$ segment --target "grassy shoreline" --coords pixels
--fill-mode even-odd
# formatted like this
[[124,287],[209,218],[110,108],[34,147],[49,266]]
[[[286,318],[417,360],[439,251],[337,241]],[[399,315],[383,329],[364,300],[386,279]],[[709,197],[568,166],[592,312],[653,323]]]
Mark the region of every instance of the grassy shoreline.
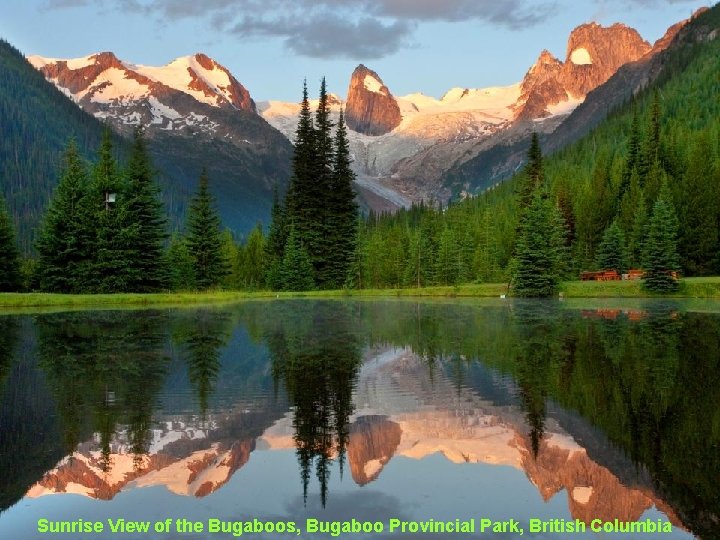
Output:
[[[237,302],[245,300],[285,298],[373,298],[422,297],[455,298],[496,298],[507,293],[507,284],[467,284],[469,285],[398,289],[379,289],[315,291],[301,293],[260,291],[255,292],[241,291],[227,291],[145,294],[72,295],[40,293],[0,293],[0,308],[46,307],[116,306],[182,305]],[[699,298],[720,299],[720,277],[688,278],[683,280],[679,291],[670,295],[651,294],[643,290],[641,283],[636,281],[614,282],[587,282],[573,281],[563,283],[560,290],[564,298]]]

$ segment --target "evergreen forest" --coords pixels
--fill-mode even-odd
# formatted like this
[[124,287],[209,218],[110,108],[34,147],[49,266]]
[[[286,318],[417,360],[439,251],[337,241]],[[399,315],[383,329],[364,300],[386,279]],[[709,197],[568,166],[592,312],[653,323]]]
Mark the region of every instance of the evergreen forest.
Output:
[[[681,277],[720,274],[720,39],[683,46],[669,55],[661,77],[610,116],[585,138],[550,156],[542,156],[542,140],[534,135],[523,169],[512,178],[477,195],[442,206],[420,203],[391,214],[360,215],[353,188],[354,176],[344,116],[332,122],[324,78],[321,83],[317,110],[311,112],[306,83],[295,139],[290,182],[284,193],[276,186],[270,225],[259,224],[243,238],[236,238],[222,223],[210,187],[216,179],[203,172],[184,225],[174,228],[160,196],[156,169],[141,130],[137,130],[133,140],[121,149],[106,127],[91,163],[85,158],[87,141],[69,140],[58,172],[59,182],[30,247],[21,245],[4,202],[0,199],[0,289],[75,293],[144,292],[199,289],[290,290],[422,287],[471,283],[507,283],[512,294],[520,296],[553,296],[562,280],[575,280],[584,271],[644,271],[644,285],[651,291],[674,291]],[[716,8],[702,17],[720,17]]]

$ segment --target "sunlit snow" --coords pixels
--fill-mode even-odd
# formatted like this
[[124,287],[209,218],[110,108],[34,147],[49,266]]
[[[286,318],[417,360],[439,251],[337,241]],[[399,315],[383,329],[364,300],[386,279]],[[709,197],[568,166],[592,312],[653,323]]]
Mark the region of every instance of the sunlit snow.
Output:
[[581,47],[574,50],[572,53],[570,58],[571,62],[577,65],[588,65],[593,64],[592,59],[587,49]]
[[376,93],[381,93],[382,85],[376,78],[369,74],[365,76],[363,83],[366,89],[371,92]]

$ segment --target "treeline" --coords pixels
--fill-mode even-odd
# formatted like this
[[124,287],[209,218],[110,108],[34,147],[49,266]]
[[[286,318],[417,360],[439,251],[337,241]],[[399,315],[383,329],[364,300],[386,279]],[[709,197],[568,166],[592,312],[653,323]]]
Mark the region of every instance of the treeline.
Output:
[[173,289],[205,289],[221,285],[230,271],[231,262],[223,248],[220,219],[209,191],[207,173],[201,175],[198,191],[192,200],[184,237],[175,236],[168,247],[167,218],[155,180],[156,173],[149,156],[142,130],[136,130],[127,163],[121,167],[115,158],[110,130],[106,129],[94,163],[88,164],[82,157],[74,140],[70,140],[64,153],[60,180],[44,217],[35,244],[37,257],[21,260],[11,223],[5,207],[0,204],[0,291],[32,290],[65,293],[86,293],[155,292]]

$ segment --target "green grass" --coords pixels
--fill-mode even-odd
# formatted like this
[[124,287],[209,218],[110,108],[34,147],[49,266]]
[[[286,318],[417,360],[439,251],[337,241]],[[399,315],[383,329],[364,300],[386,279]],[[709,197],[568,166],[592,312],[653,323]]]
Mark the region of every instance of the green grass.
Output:
[[680,287],[677,292],[669,294],[650,293],[643,288],[642,281],[609,281],[605,282],[583,281],[566,282],[562,285],[561,290],[566,298],[646,298],[666,297],[677,298],[720,298],[720,277],[686,278],[681,280]]
[[[256,292],[234,291],[187,292],[152,294],[73,295],[38,293],[0,293],[0,308],[49,307],[66,307],[147,306],[151,305],[166,306],[219,303],[231,303],[245,300],[281,298],[360,298],[425,297],[448,298],[496,298],[507,293],[507,284],[467,284],[469,285],[399,289],[372,289],[296,292],[298,293],[260,291]],[[682,279],[679,292],[668,295],[651,294],[645,291],[640,281],[590,282],[571,281],[562,284],[561,291],[565,298],[644,298],[661,297],[684,298],[720,298],[720,277]]]

